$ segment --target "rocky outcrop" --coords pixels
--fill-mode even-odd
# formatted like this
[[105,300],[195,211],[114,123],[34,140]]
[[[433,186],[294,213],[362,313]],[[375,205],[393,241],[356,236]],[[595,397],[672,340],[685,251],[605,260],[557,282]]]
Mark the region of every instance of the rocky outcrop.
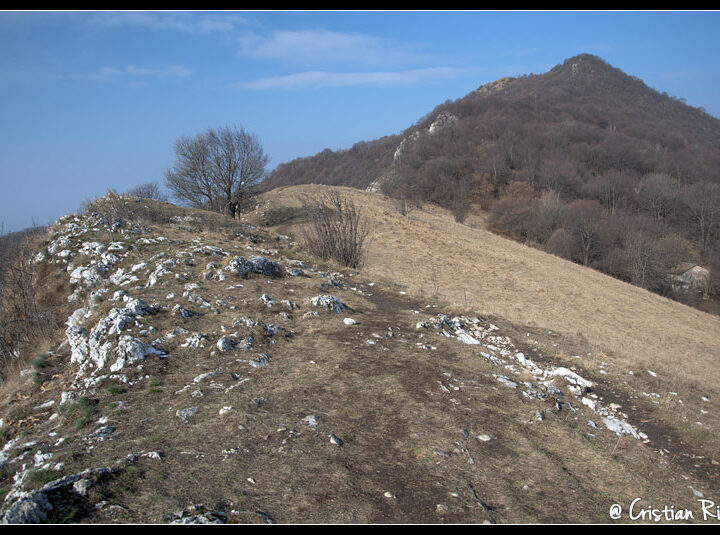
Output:
[[375,192],[380,191],[384,182],[388,180],[393,173],[395,166],[405,150],[424,135],[433,135],[447,127],[457,122],[458,118],[453,114],[444,110],[438,114],[433,122],[424,130],[417,130],[402,140],[394,152],[392,166],[380,177],[367,186],[366,191]]
[[39,489],[26,492],[17,492],[7,497],[6,502],[10,499],[11,504],[0,516],[0,524],[40,524],[54,521],[56,516],[62,515],[66,511],[73,516],[62,520],[77,520],[85,514],[94,508],[87,499],[87,492],[89,488],[101,481],[118,473],[120,469],[102,468],[90,469],[52,481]]
[[695,264],[687,263],[682,263],[677,266],[670,276],[671,281],[674,291],[687,293],[692,292],[702,293],[707,291],[710,281],[710,271],[703,267]]
[[283,271],[280,265],[276,262],[261,256],[254,255],[246,259],[240,256],[233,256],[225,269],[241,277],[247,277],[248,274],[255,273],[270,277],[280,277]]
[[[450,317],[443,314],[438,315],[416,323],[416,329],[427,329],[440,331],[443,336],[456,339],[462,343],[480,347],[479,354],[503,371],[493,376],[499,383],[507,387],[521,390],[523,396],[529,399],[538,399],[553,402],[557,409],[565,406],[566,410],[579,415],[579,406],[588,407],[591,411],[601,417],[603,422],[609,430],[621,436],[627,434],[644,441],[648,439],[647,435],[637,429],[627,422],[628,415],[619,412],[618,407],[607,405],[593,392],[593,382],[565,367],[539,364],[522,352],[516,350],[514,344],[508,337],[499,335],[497,327],[491,324],[485,324],[477,318],[463,317]],[[556,377],[564,380],[564,385],[557,386],[553,381]],[[588,420],[588,425],[597,428],[592,420]],[[563,396],[563,391],[566,388],[570,396]],[[522,380],[529,376],[533,380]]]

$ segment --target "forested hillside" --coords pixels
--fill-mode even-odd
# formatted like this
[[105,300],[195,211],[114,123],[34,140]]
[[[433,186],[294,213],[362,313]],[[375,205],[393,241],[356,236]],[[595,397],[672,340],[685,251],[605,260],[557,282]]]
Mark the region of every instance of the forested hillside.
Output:
[[[569,59],[544,74],[502,79],[484,86],[458,100],[444,102],[400,135],[357,145],[347,151],[327,152],[278,167],[268,178],[265,188],[298,183],[341,184],[364,188],[372,184],[409,206],[432,202],[452,210],[461,222],[473,203],[491,212],[489,223],[494,230],[665,295],[675,295],[674,281],[669,275],[681,264],[699,264],[710,270],[709,279],[698,290],[706,295],[717,291],[720,225],[720,121],[699,109],[686,105],[683,100],[657,91],[594,56],[584,54]],[[435,128],[438,118],[451,118]]]

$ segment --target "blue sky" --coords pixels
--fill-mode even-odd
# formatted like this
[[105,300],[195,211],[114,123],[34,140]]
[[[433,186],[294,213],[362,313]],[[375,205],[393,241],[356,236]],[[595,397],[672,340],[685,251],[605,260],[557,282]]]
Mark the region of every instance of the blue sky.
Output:
[[51,222],[111,188],[121,192],[143,182],[158,181],[173,162],[173,141],[181,135],[193,135],[210,127],[236,124],[259,135],[271,160],[270,168],[288,160],[400,132],[445,100],[459,98],[481,85],[500,77],[544,72],[577,53],[592,53],[656,88],[720,117],[720,12],[102,12],[28,12],[0,11],[0,220],[6,232]]

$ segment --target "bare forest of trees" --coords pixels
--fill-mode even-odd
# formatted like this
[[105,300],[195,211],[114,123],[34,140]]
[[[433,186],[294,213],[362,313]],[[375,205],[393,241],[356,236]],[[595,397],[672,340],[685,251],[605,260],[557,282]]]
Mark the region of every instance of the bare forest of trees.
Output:
[[[461,223],[473,203],[489,211],[489,224],[498,232],[659,293],[672,295],[669,273],[681,262],[699,264],[712,270],[711,291],[719,295],[720,251],[720,121],[699,109],[647,87],[641,80],[621,72],[594,56],[584,55],[572,58],[545,74],[524,76],[489,85],[458,100],[443,103],[403,133],[344,151],[326,153],[279,167],[271,176],[274,185],[305,182],[336,183],[363,188],[382,177],[383,192],[396,199],[397,208],[404,214],[427,201],[449,208]],[[429,135],[420,135],[440,113],[451,113],[457,120]],[[401,140],[411,138],[397,160],[392,157]],[[371,174],[353,171],[360,167],[374,170]]]

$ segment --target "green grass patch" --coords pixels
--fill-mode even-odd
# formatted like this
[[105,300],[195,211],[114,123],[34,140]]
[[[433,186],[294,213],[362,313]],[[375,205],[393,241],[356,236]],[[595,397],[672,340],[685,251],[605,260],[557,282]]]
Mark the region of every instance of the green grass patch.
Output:
[[47,363],[48,355],[44,353],[43,353],[34,358],[30,361],[31,366],[32,366],[36,369],[40,369],[44,368],[49,364]]
[[64,419],[66,425],[72,424],[77,429],[84,427],[95,413],[95,408],[89,399],[85,397],[81,397],[74,401],[66,402],[58,407],[58,412]]
[[38,469],[30,472],[28,476],[28,480],[33,484],[38,486],[42,486],[63,476],[62,474],[55,470],[49,469]]
[[116,395],[122,394],[128,391],[127,390],[126,388],[120,385],[109,385],[106,390],[109,394]]

